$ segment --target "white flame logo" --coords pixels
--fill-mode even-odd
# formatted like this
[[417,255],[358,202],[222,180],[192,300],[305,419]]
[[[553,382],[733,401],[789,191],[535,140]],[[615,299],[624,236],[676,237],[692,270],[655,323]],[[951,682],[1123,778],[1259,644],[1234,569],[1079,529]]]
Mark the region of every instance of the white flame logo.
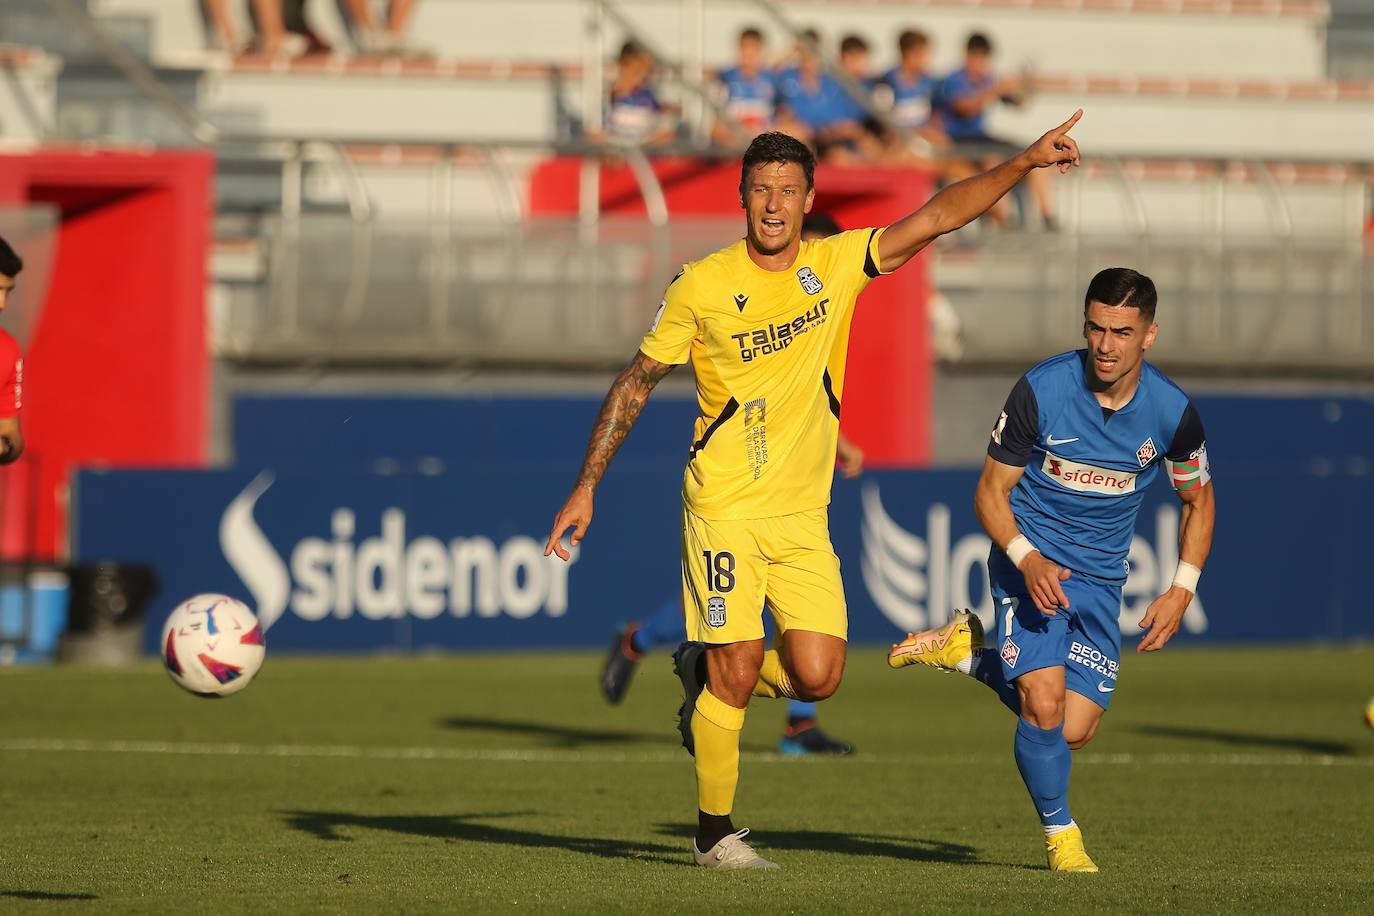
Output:
[[265,631],[285,612],[292,583],[285,565],[255,521],[252,512],[258,500],[275,481],[271,472],[263,471],[228,506],[221,519],[219,533],[221,550],[236,574],[251,592],[259,621]]
[[928,593],[928,583],[922,571],[928,562],[928,548],[923,540],[900,526],[885,512],[877,485],[867,484],[862,489],[863,520],[862,539],[864,548],[861,563],[862,574],[871,597],[886,617],[899,627],[911,631],[921,631],[930,624],[924,604]]

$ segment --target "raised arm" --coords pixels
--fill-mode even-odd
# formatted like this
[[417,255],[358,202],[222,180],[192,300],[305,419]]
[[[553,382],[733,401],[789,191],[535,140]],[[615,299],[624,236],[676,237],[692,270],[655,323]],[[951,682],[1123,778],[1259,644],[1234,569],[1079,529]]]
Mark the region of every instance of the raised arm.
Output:
[[1067,121],[1048,132],[1020,154],[983,173],[953,184],[934,196],[918,210],[888,227],[879,239],[878,252],[881,270],[886,273],[896,270],[939,236],[955,231],[983,214],[1034,169],[1058,166],[1062,174],[1081,162],[1077,143],[1067,134],[1084,113],[1079,109]]
[[592,429],[583,463],[573,490],[556,516],[544,555],[556,554],[566,562],[571,555],[561,542],[562,536],[570,526],[574,529],[570,541],[574,547],[579,543],[592,519],[594,493],[610,462],[636,422],[653,388],[673,369],[673,365],[656,361],[640,351],[613,382],[602,404]]

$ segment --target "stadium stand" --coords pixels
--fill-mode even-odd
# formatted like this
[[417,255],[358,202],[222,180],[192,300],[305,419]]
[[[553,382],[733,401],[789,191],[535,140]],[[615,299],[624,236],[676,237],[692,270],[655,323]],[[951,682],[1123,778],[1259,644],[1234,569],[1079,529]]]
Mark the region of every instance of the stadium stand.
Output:
[[[469,15],[479,0],[439,0],[418,5],[412,29],[432,56],[229,57],[208,49],[197,3],[115,0],[75,4],[165,92],[161,99],[136,89],[127,68],[62,20],[45,0],[12,0],[0,20],[0,40],[44,48],[6,67],[23,78],[0,89],[5,142],[41,139],[43,128],[14,129],[14,85],[30,85],[28,104],[56,136],[175,145],[219,138],[214,319],[220,352],[239,358],[295,358],[312,350],[400,358],[453,351],[440,329],[481,343],[467,350],[536,362],[575,331],[561,321],[570,294],[593,320],[573,360],[599,365],[631,347],[662,261],[689,257],[730,226],[719,221],[674,219],[670,228],[645,233],[643,223],[602,220],[598,238],[587,234],[587,218],[527,221],[530,175],[555,152],[586,153],[579,132],[598,116],[600,78],[622,37],[639,37],[685,77],[663,87],[690,118],[680,152],[704,153],[705,121],[695,75],[726,63],[739,27],[758,23],[781,54],[800,25],[815,25],[831,43],[843,30],[868,39],[880,71],[893,61],[898,31],[916,25],[931,35],[939,73],[957,65],[964,36],[976,27],[995,34],[1001,64],[1028,77],[1030,100],[991,115],[991,132],[1023,140],[1081,104],[1089,111],[1077,134],[1094,159],[1061,193],[1064,238],[977,232],[941,248],[933,263],[934,281],[964,328],[958,358],[975,364],[1015,361],[1047,344],[1033,335],[1001,335],[1015,350],[1001,350],[975,330],[1010,301],[1028,302],[1027,323],[1051,302],[1072,303],[1071,288],[1086,267],[1125,253],[1160,275],[1164,289],[1195,304],[1197,326],[1174,356],[1188,363],[1369,368],[1370,278],[1363,238],[1370,206],[1369,150],[1374,149],[1374,86],[1351,60],[1370,24],[1360,4],[1311,0],[856,0],[792,3],[783,22],[764,4],[735,0],[696,4],[535,0],[483,5],[483,16]],[[547,333],[499,342],[485,311],[515,300],[528,310],[521,324]],[[323,38],[340,49],[351,45],[332,3],[311,10]],[[1297,301],[1324,316],[1294,332],[1269,313]],[[1226,351],[1216,337],[1243,300],[1246,347]],[[416,331],[382,342],[382,316]],[[636,159],[646,198],[658,194],[650,165]],[[317,333],[285,344],[314,319]]]

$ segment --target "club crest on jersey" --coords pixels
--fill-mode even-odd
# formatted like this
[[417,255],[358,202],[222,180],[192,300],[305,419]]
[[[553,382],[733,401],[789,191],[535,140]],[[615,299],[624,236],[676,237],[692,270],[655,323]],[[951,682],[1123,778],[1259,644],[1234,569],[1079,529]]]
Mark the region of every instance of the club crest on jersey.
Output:
[[802,287],[805,293],[809,295],[816,295],[823,289],[823,285],[821,281],[810,267],[803,267],[797,271],[797,276]]
[[1139,463],[1142,468],[1148,466],[1157,456],[1157,451],[1151,436],[1138,449],[1136,453]]
[[1004,641],[1001,651],[1001,657],[1008,666],[1014,669],[1019,657],[1020,650],[1016,643],[1015,644],[1009,636]]
[[707,619],[708,625],[714,628],[718,628],[724,626],[726,622],[726,606],[724,597],[715,596],[708,598],[707,611]]

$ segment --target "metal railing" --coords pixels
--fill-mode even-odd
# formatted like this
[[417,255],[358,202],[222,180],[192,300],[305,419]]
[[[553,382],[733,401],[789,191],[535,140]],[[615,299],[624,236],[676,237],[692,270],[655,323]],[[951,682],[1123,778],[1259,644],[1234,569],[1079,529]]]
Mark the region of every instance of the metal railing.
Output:
[[[100,25],[67,0],[47,1],[73,20],[138,92],[171,116],[194,142],[225,152],[247,152],[281,169],[278,211],[261,225],[265,267],[259,282],[234,290],[234,312],[218,339],[222,354],[241,359],[312,361],[379,359],[547,364],[552,359],[591,364],[621,359],[642,331],[644,312],[679,262],[739,236],[738,220],[671,220],[666,197],[645,150],[624,144],[519,141],[435,142],[432,137],[389,138],[388,145],[429,147],[429,212],[421,218],[380,219],[352,149],[378,142],[239,134],[220,131],[157,84],[157,76],[142,62],[101,36]],[[1184,350],[1187,360],[1238,368],[1253,354],[1276,354],[1288,364],[1374,371],[1369,258],[1362,226],[1370,204],[1371,165],[1347,168],[1341,235],[1313,247],[1300,229],[1286,191],[1292,168],[1237,157],[1191,164],[1205,206],[1180,239],[1153,213],[1144,188],[1152,161],[1097,156],[1091,177],[1063,182],[1065,231],[1057,236],[966,231],[937,250],[937,281],[964,319],[966,361],[992,363],[1044,349],[1061,308],[1078,300],[1090,266],[1108,255],[1160,273],[1161,286],[1192,308]],[[577,218],[532,221],[522,207],[525,178],[509,160],[529,152],[561,153],[582,158]],[[605,26],[609,20],[630,31],[632,25],[612,0],[585,0],[588,19],[584,114],[593,128],[601,110]],[[647,212],[641,220],[608,219],[601,211],[600,165],[609,156],[627,163]],[[980,335],[981,315],[1001,315],[997,278],[1013,280],[1015,298],[1042,320],[1000,340]],[[453,206],[455,175],[474,162],[492,191],[495,211],[479,217]],[[1235,300],[1260,294],[1268,302],[1301,304],[1324,335],[1294,333],[1280,307],[1245,316]],[[727,117],[698,79],[700,57],[671,61],[656,49],[671,75],[697,96],[703,113]],[[345,213],[315,212],[305,192],[307,171],[321,169],[338,184]],[[1227,222],[1232,199],[1242,185],[1258,197],[1264,217],[1241,239]],[[1094,188],[1107,188],[1117,223],[1092,225],[1086,196]],[[1222,343],[1224,329],[1241,314],[1253,339],[1227,353]],[[710,158],[733,157],[738,150],[687,143],[662,151]],[[1265,279],[1259,294],[1229,272],[1247,259],[1261,262],[1250,274]],[[515,323],[499,321],[499,302],[521,314]],[[686,0],[685,11],[705,0]]]

